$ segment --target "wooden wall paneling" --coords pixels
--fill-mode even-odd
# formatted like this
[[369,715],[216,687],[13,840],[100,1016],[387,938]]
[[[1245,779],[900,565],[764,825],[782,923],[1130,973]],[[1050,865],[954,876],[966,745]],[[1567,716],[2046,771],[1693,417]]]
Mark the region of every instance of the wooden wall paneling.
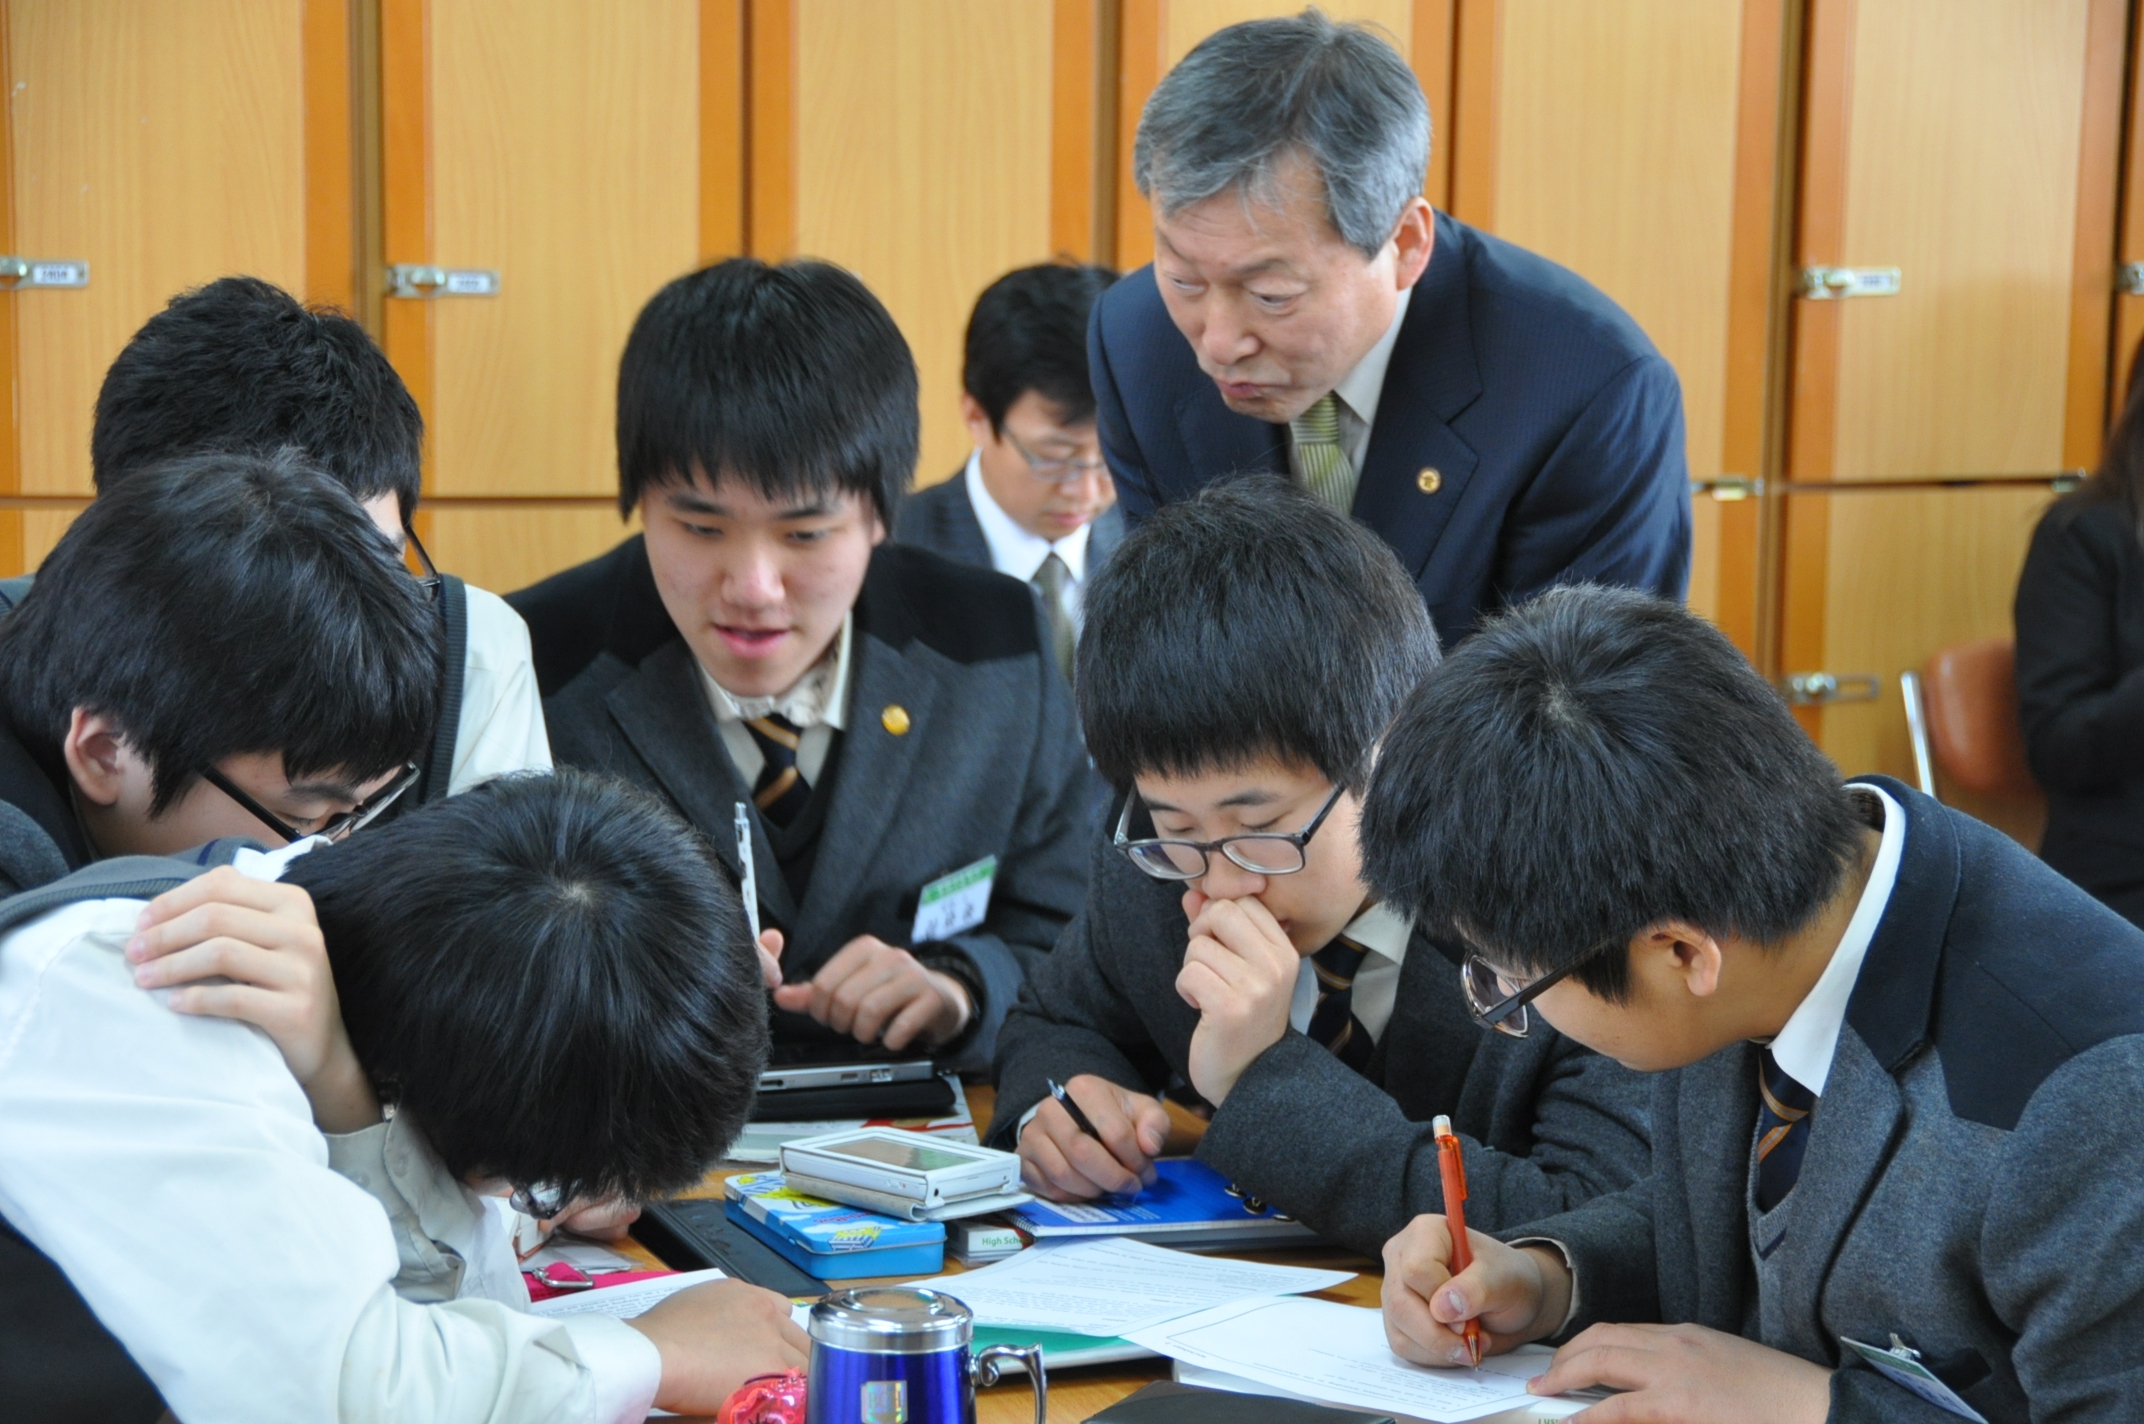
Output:
[[[0,502],[18,498],[21,491],[17,388],[18,368],[16,295],[0,294]],[[0,103],[0,254],[20,255],[15,242],[15,198],[11,103]],[[0,503],[0,577],[12,577],[26,571],[24,552],[24,509]],[[0,96],[13,94],[9,33],[9,0],[0,0]]]
[[[232,272],[250,272],[299,293],[306,286],[306,225],[302,10],[296,0],[13,0],[6,8],[15,250],[27,256],[87,260],[92,272],[88,288],[13,293],[20,490],[23,495],[86,497],[91,489],[87,436],[95,395],[111,359],[145,320],[181,290]],[[72,506],[23,509],[21,562],[34,567],[74,515]]]
[[962,337],[972,303],[984,286],[1011,268],[1046,260],[1051,256],[1053,5],[1050,0],[916,0],[897,8],[859,0],[795,0],[795,230],[797,251],[834,261],[857,273],[887,305],[915,352],[921,382],[922,432],[919,484],[944,479],[966,458],[970,445],[958,418]]
[[575,565],[608,550],[642,527],[638,516],[622,522],[612,501],[575,498],[469,496],[441,500],[429,507],[431,533],[426,542],[435,559],[472,584],[502,592],[522,588],[548,574]]
[[1453,118],[1450,144],[1449,211],[1464,222],[1494,231],[1500,81],[1503,72],[1498,53],[1502,24],[1503,0],[1456,0],[1452,98]]
[[2087,17],[2086,60],[2076,194],[2068,374],[2063,461],[2070,468],[2090,468],[2098,462],[2105,432],[2114,409],[2110,392],[2115,297],[2115,281],[2126,38],[2130,20],[2128,0],[2091,0]]
[[305,301],[353,312],[359,311],[357,196],[357,133],[353,43],[354,7],[349,0],[302,0],[305,226]]
[[750,254],[776,262],[796,255],[795,0],[747,0],[747,218]]
[[[2127,68],[2124,101],[2124,128],[2121,159],[2117,263],[2126,264],[2144,263],[2144,23],[2132,18],[2126,45]],[[2144,341],[2144,292],[2123,292],[2116,296],[2112,338],[2109,410],[2117,413],[2123,405],[2140,341]]]
[[[1497,234],[1575,270],[1616,300],[1647,332],[1681,377],[1690,475],[1699,480],[1757,471],[1726,464],[1724,444],[1729,395],[1729,342],[1738,274],[1759,308],[1754,326],[1737,332],[1746,349],[1739,398],[1761,396],[1767,337],[1768,268],[1776,105],[1754,118],[1753,147],[1762,151],[1747,184],[1761,193],[1739,230],[1744,7],[1710,0],[1628,0],[1574,7],[1557,0],[1502,0],[1493,87],[1500,97],[1487,179],[1467,174],[1465,149],[1458,184],[1463,192],[1486,180]],[[1722,503],[1702,496],[1694,504],[1697,537],[1690,600],[1700,612],[1716,618],[1720,600]],[[1759,44],[1754,79],[1765,90],[1777,89],[1778,7],[1775,3],[1757,11],[1773,25],[1769,47]],[[1753,578],[1753,560],[1742,559],[1733,572],[1738,581]],[[1749,249],[1737,273],[1737,235]],[[1744,648],[1753,647],[1753,626],[1741,629]],[[1463,147],[1476,136],[1462,126]]]
[[1451,199],[1453,108],[1457,53],[1457,0],[1414,0],[1408,56],[1424,92],[1432,119],[1432,148],[1424,192],[1434,207],[1449,210]]
[[[430,25],[427,0],[378,0],[380,223],[380,257],[383,265],[424,264],[432,262],[431,139],[429,55]],[[432,379],[434,365],[432,303],[383,297],[376,334],[383,350],[411,393],[424,418],[423,488],[428,495],[435,489],[436,412]],[[413,521],[417,536],[429,548],[436,538],[431,509],[420,508]]]
[[1052,73],[1050,240],[1054,256],[1114,266],[1118,35],[1121,0],[1053,0]]
[[699,18],[700,174],[700,260],[705,263],[749,252],[747,179],[748,175],[747,0],[701,0]]
[[[1798,384],[1817,345],[1808,337],[1829,327],[1829,448],[1808,438],[1822,423],[1796,421],[1793,476],[1844,481],[2049,474],[2065,459],[2080,169],[2089,105],[2091,0],[1989,0],[1969,8],[1935,0],[1860,0],[1844,40],[1833,28],[1849,10],[1818,1],[1812,39],[1803,240],[1804,261],[1902,268],[1899,296],[1799,304],[1796,402],[1822,410],[1825,389]],[[1791,500],[1788,575],[1821,582],[1819,616],[1790,588],[1784,639],[1800,670],[1877,674],[1884,687],[1877,703],[1831,705],[1818,726],[1819,741],[1845,772],[1911,772],[1895,678],[1948,641],[2005,632],[2019,556],[2046,490],[1935,490]],[[1807,182],[1821,150],[1844,167],[1829,185],[1840,201],[1828,213],[1823,185]],[[1846,96],[1813,97],[1840,76],[1838,46],[1847,46]],[[1843,143],[1819,138],[1820,126],[1844,112]],[[1821,521],[1822,555],[1815,558],[1806,525]],[[1830,220],[1832,244],[1814,240]]]

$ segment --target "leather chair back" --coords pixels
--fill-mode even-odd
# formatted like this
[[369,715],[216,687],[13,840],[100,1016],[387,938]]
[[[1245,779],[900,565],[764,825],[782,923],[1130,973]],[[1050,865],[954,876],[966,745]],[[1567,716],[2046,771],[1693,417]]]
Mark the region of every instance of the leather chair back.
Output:
[[1947,778],[1958,787],[1982,795],[2036,801],[2043,797],[2028,767],[2018,714],[2015,684],[2015,644],[2011,638],[1992,638],[1950,645],[1937,651],[1925,670],[1928,728],[1936,763]]

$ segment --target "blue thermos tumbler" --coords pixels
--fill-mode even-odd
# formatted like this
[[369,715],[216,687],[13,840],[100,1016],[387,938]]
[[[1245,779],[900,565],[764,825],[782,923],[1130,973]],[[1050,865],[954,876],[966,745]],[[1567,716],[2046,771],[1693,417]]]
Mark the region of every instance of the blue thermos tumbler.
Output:
[[1046,1424],[1046,1386],[1041,1346],[991,1346],[971,1356],[974,1316],[961,1301],[943,1292],[915,1287],[873,1287],[839,1291],[821,1300],[810,1312],[808,1332],[812,1340],[806,1424],[975,1424],[974,1390],[998,1382],[1000,1359],[1019,1359],[1029,1373],[1035,1400],[1034,1424]]

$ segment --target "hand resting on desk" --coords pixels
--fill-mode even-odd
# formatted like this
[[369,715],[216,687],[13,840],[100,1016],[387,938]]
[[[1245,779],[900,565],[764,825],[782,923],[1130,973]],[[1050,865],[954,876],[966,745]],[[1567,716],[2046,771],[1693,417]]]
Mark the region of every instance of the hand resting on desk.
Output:
[[677,1292],[626,1323],[652,1340],[662,1357],[662,1377],[655,1401],[658,1407],[680,1414],[714,1416],[729,1395],[755,1376],[806,1367],[810,1340],[792,1319],[790,1300],[771,1291],[733,1279],[714,1281]]
[[[895,1052],[909,1047],[934,1048],[959,1036],[974,1012],[965,987],[949,975],[926,968],[910,952],[866,934],[849,941],[808,981],[774,988],[775,1003],[784,1010],[807,1013],[815,1020],[866,1044],[880,1042]],[[782,946],[778,930],[762,933],[763,946],[770,941],[776,959]]]

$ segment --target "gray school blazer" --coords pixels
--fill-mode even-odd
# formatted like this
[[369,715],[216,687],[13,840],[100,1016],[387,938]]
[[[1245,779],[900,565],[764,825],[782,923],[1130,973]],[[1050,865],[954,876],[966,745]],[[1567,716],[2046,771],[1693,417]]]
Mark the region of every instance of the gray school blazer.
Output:
[[[2144,972],[2144,935],[2000,833],[1888,779],[1871,777],[1907,810],[1907,838],[1894,891],[1862,965],[1780,1238],[1755,1242],[1747,1206],[1757,1098],[1757,1048],[1743,1044],[1660,1078],[1654,1104],[1654,1173],[1648,1181],[1512,1235],[1561,1241],[1577,1266],[1580,1305],[1573,1331],[1598,1321],[1698,1322],[1834,1368],[1853,1358],[1840,1336],[1883,1348],[1894,1333],[1987,1420],[2133,1421],[2144,1418]],[[1957,1418],[1857,1362],[1834,1375],[1831,1420],[1937,1424]],[[1769,1288],[1758,1288],[1759,1251]]]
[[[1292,1029],[1248,1067],[1212,1118],[1197,1155],[1247,1191],[1268,1200],[1327,1236],[1373,1255],[1416,1214],[1444,1209],[1431,1118],[1448,1113],[1461,1136],[1468,1180],[1468,1222],[1508,1226],[1561,1211],[1632,1182],[1647,1170],[1647,1086],[1638,1076],[1540,1024],[1524,1040],[1487,1032],[1473,1022],[1464,1005],[1456,961],[1419,927],[1407,948],[1391,1018],[1363,1074],[1344,1065],[1328,1049]],[[1018,1119],[1046,1093],[1045,1081],[1089,1072],[1133,1090],[1152,1093],[1185,1074],[1190,1040],[1199,1018],[1173,987],[1187,943],[1180,888],[1152,880],[1107,845],[1098,847],[1087,906],[1029,981],[1000,1038],[992,1145],[1010,1149]]]
[[[791,979],[805,979],[855,936],[870,934],[929,959],[932,952],[959,954],[982,989],[975,1024],[943,1057],[950,1068],[982,1069],[1023,980],[1082,902],[1086,884],[1085,843],[1092,827],[1087,766],[1066,685],[1048,656],[1033,593],[1017,580],[890,543],[875,551],[855,612],[848,726],[828,767],[835,778],[803,903],[793,898],[757,816],[754,860],[764,922],[785,932],[784,971]],[[634,667],[606,650],[544,706],[557,762],[615,775],[660,795],[700,830],[733,876],[739,875],[732,811],[750,795],[725,748],[689,648],[674,634]],[[921,887],[989,855],[999,861],[985,922],[939,946],[908,943]],[[777,1013],[778,1036],[821,1037],[829,1033],[801,1015]],[[882,713],[895,705],[907,713],[904,732],[891,731]]]

